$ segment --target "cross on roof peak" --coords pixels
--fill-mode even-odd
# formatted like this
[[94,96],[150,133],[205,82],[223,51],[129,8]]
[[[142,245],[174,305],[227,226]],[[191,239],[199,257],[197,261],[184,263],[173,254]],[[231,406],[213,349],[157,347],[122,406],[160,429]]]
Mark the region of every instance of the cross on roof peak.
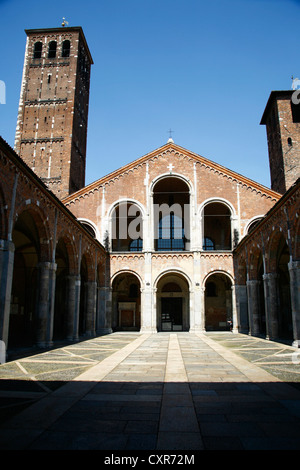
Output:
[[172,133],[175,132],[171,129],[168,131],[170,136],[168,140],[168,143],[174,143],[174,141],[172,137]]

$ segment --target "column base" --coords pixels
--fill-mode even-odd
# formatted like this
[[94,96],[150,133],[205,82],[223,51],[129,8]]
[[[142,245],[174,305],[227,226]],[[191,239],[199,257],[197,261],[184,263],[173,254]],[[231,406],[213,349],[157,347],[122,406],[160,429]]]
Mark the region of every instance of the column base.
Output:
[[294,340],[292,344],[292,346],[296,348],[300,348],[300,340]]
[[157,333],[157,329],[156,327],[152,327],[142,326],[140,330],[140,333],[145,334],[153,334]]
[[106,335],[113,333],[113,332],[112,328],[101,328],[96,331],[97,336],[101,336]]

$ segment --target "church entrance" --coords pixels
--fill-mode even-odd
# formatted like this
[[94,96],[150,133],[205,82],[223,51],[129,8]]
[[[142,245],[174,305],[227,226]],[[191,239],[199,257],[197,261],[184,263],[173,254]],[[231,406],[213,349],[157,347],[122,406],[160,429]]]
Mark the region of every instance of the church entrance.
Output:
[[183,327],[182,306],[182,297],[173,297],[167,298],[161,298],[161,331],[182,331]]
[[113,282],[112,287],[113,291],[112,296],[112,328],[116,331],[139,331],[141,323],[140,319],[141,297],[140,282],[135,274],[124,272],[117,275]]
[[189,331],[189,287],[185,278],[177,273],[170,273],[165,275],[158,281],[157,288],[156,310],[157,312],[157,331]]
[[219,331],[228,330],[232,321],[232,284],[230,279],[226,274],[220,273],[215,273],[209,276],[205,284],[205,327],[206,331]]

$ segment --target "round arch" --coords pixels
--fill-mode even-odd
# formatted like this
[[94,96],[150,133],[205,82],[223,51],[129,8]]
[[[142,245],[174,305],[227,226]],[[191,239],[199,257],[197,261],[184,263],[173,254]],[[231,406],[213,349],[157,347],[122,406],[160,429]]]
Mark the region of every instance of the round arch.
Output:
[[171,172],[173,173],[164,173],[159,175],[152,180],[149,186],[149,191],[151,196],[153,196],[154,190],[155,185],[160,181],[167,178],[176,178],[181,180],[186,183],[189,188],[190,195],[194,195],[194,189],[191,180],[184,175],[179,173]]
[[153,284],[153,286],[156,290],[160,280],[166,275],[170,274],[174,274],[180,276],[185,279],[188,284],[189,288],[190,291],[192,287],[192,282],[190,277],[181,269],[177,267],[173,266],[175,267],[170,267],[160,272],[157,276]]
[[113,212],[118,205],[124,203],[132,204],[137,206],[140,209],[142,213],[142,217],[145,218],[146,211],[145,208],[142,203],[141,203],[137,200],[133,198],[120,198],[112,203],[109,207],[107,211],[107,216],[110,220],[112,218]]
[[15,214],[14,227],[18,222],[18,221],[22,215],[28,213],[31,217],[35,224],[39,239],[43,241],[40,245],[40,262],[50,261],[53,248],[53,238],[51,235],[52,231],[50,229],[48,221],[48,217],[39,205],[29,200],[30,201],[25,201],[16,208]]
[[192,214],[191,205],[191,185],[188,179],[176,174],[167,174],[163,175],[159,175],[151,184],[150,194],[152,199],[151,210],[151,215],[153,239],[152,244],[153,248],[157,251],[185,251],[190,249],[191,229],[190,231]]
[[156,286],[156,311],[157,331],[188,331],[190,327],[190,280],[181,270],[175,269],[167,269],[157,277],[154,285]]
[[8,342],[8,347],[33,346],[37,339],[38,316],[37,307],[37,300],[39,272],[39,265],[42,260],[42,255],[41,242],[42,235],[36,223],[37,216],[32,209],[22,211],[17,218],[14,224],[12,232],[12,241],[14,245],[14,261],[11,294],[11,301]]
[[204,208],[209,204],[214,203],[218,203],[226,205],[229,209],[231,213],[231,217],[235,217],[236,215],[236,211],[232,203],[226,199],[221,197],[212,197],[204,200],[199,206],[198,211],[198,215],[202,216]]
[[78,273],[78,251],[70,232],[63,230],[57,234],[57,238],[56,247],[56,249],[60,240],[64,242],[66,249],[68,257],[69,265],[69,273],[70,275],[74,275]]
[[140,276],[136,273],[130,270],[120,270],[111,277],[112,300],[112,329],[115,331],[139,331],[141,326],[141,288],[142,284]]
[[94,238],[99,241],[100,241],[100,236],[98,228],[95,223],[90,220],[86,218],[78,218],[78,220],[88,231],[92,236]]
[[235,242],[235,237],[233,227],[234,227],[233,222],[236,218],[236,212],[234,206],[227,200],[223,198],[208,198],[200,206],[198,212],[198,217],[200,217],[202,234],[202,249],[205,251],[228,251],[232,250],[232,247]]
[[[109,242],[111,251],[143,251],[143,233],[145,218],[145,207],[139,202],[132,198],[121,198],[110,205],[108,210]],[[125,223],[121,223],[125,218]]]
[[246,225],[244,229],[244,236],[246,236],[251,230],[255,228],[255,227],[264,217],[264,215],[259,215],[251,218]]
[[230,329],[232,325],[232,293],[233,279],[230,274],[222,270],[217,270],[209,273],[203,278],[203,284],[205,291],[205,327],[206,331],[222,331]]
[[284,232],[280,230],[274,230],[274,232],[270,238],[268,249],[269,258],[268,269],[268,273],[276,274],[275,280],[277,295],[277,315],[275,320],[278,326],[277,333],[278,337],[284,339],[291,340],[293,336],[293,325],[291,299],[291,291],[289,265],[291,257],[289,244]]

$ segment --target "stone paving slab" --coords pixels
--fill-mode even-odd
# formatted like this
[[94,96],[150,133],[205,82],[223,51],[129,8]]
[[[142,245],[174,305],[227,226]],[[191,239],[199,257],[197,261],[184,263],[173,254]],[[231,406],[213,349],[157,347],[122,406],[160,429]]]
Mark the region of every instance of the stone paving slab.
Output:
[[207,450],[300,449],[300,410],[299,367],[292,359],[295,349],[284,345],[242,335],[229,333],[208,333],[204,334],[178,333],[145,334],[126,332],[96,338],[14,361],[0,366],[0,449],[90,449],[123,451],[133,450],[196,451]]

